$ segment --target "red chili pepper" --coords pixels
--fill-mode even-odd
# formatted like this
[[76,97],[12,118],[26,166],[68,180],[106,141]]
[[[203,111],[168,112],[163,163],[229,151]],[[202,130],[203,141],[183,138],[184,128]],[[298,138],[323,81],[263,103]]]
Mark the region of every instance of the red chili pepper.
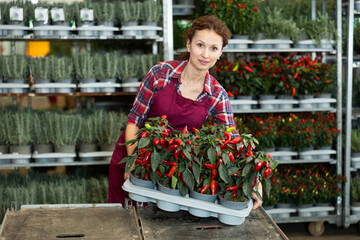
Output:
[[188,140],[186,143],[189,145],[191,145],[191,140]]
[[141,165],[142,164],[142,160],[137,158],[136,161],[136,163]]
[[240,188],[236,185],[232,185],[234,186],[227,187],[226,190],[227,191],[234,191],[239,189]]
[[192,169],[193,165],[189,165],[188,168],[191,169]]
[[146,165],[150,160],[151,158],[152,150],[150,150],[152,149],[148,150],[145,154],[144,158],[142,162],[142,165]]
[[181,179],[185,186],[187,186],[187,185],[183,178],[183,175],[181,175]]
[[161,147],[162,149],[167,147],[168,145],[167,141],[165,139],[161,139],[160,142]]
[[231,139],[231,134],[230,133],[225,131],[224,133],[225,141],[230,141]]
[[176,172],[178,173],[178,179],[180,177],[181,173],[180,171]]
[[166,162],[165,165],[169,165],[173,166],[177,165],[177,162]]
[[238,196],[237,191],[233,191],[233,192],[232,196],[235,197],[237,197]]
[[171,178],[174,173],[176,169],[176,165],[172,166],[167,176],[170,178]]
[[149,174],[150,173],[146,172],[144,177],[146,181],[148,178],[149,180]]
[[143,157],[145,155],[146,149],[145,147],[144,147],[140,149],[140,152],[139,157]]
[[194,139],[194,141],[198,139],[199,137],[199,135],[196,135]]
[[181,139],[179,138],[177,138],[173,141],[176,143],[180,146],[183,144]]
[[183,151],[181,151],[181,156],[184,160],[186,157]]
[[160,171],[158,169],[156,172],[160,178],[161,176],[162,178],[162,175]]
[[145,138],[149,136],[149,133],[147,131],[143,131],[145,132],[142,132],[141,136],[139,137],[144,138]]
[[235,177],[239,175],[237,174],[241,172],[241,171],[240,169],[239,171],[231,175],[231,176]]
[[296,79],[298,77],[299,73],[300,72],[296,72],[293,78]]
[[264,162],[260,161],[255,165],[254,171],[256,172],[259,171],[262,167],[263,163]]
[[168,142],[169,145],[172,145],[174,140],[175,139],[169,139]]
[[162,115],[161,118],[162,119],[166,119],[168,117],[166,115]]
[[187,134],[188,133],[187,126],[188,125],[186,125],[183,130],[182,133],[183,134]]
[[208,163],[203,164],[205,165],[205,167],[212,170],[213,169],[215,169],[216,165],[214,164]]
[[271,169],[268,167],[267,167],[264,172],[265,179],[266,178],[268,178],[271,173]]
[[197,128],[193,127],[192,129],[195,134],[199,133],[200,132]]
[[203,194],[204,194],[205,191],[209,188],[210,184],[206,184],[208,185],[203,186],[201,189],[200,193]]
[[294,97],[296,93],[296,88],[293,87],[292,90],[292,96]]
[[251,73],[253,73],[253,71],[249,66],[245,66],[245,70]]
[[240,142],[241,140],[241,138],[240,137],[236,137],[229,142],[232,144],[236,144]]
[[214,180],[211,180],[210,183],[210,188],[213,196],[214,194],[215,196],[216,190],[216,182],[218,181]]
[[216,169],[212,169],[211,174],[211,178],[210,179],[212,180],[216,178],[217,174],[217,170]]
[[175,143],[173,144],[168,148],[167,152],[169,152],[173,150],[173,149],[177,149],[178,146],[179,145]]
[[230,161],[234,163],[235,161],[235,159],[233,154],[230,150],[228,153],[228,154]]
[[221,158],[219,158],[216,164],[216,168],[217,170],[222,162],[223,164],[223,159]]
[[263,164],[266,168],[269,168],[269,163],[266,161],[264,161]]
[[157,146],[160,142],[160,140],[158,139],[153,139],[152,142],[154,146]]
[[174,156],[176,161],[178,161],[178,157],[181,151],[180,150],[176,148],[174,152]]
[[257,180],[257,176],[255,176],[254,179],[254,184],[250,187],[253,189],[256,184]]

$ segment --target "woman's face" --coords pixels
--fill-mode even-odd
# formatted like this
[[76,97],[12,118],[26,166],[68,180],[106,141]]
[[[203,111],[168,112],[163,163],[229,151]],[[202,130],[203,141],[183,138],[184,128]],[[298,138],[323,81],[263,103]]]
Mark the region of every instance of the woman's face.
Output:
[[222,37],[215,32],[211,30],[206,29],[204,30],[198,30],[193,37],[192,41],[188,40],[187,43],[187,49],[190,54],[189,63],[197,69],[201,71],[206,71],[215,65],[216,61],[221,55],[223,50],[222,47],[223,42]]

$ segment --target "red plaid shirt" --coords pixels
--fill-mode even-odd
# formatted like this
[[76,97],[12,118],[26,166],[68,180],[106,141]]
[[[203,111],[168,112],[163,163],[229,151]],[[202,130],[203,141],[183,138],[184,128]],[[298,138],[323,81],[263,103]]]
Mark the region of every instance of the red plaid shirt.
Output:
[[[144,78],[141,83],[135,101],[128,117],[128,123],[134,124],[140,128],[144,125],[152,103],[155,96],[174,78],[178,79],[176,85],[177,92],[180,93],[180,76],[187,62],[188,61],[169,61],[165,62],[161,62],[151,68],[151,69]],[[216,123],[220,124],[224,124],[229,127],[235,127],[235,125],[232,110],[227,93],[214,77],[207,73],[205,79],[204,91],[199,95],[196,101],[201,101],[203,98],[208,97],[209,106],[208,116],[212,115]],[[238,132],[234,132],[235,136],[238,136]]]

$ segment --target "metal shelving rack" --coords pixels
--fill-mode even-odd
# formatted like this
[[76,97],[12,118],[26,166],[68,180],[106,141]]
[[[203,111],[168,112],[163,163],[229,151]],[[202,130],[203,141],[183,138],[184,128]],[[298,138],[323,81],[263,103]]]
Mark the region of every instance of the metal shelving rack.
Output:
[[348,180],[345,184],[344,209],[344,217],[343,226],[346,228],[350,226],[350,224],[358,223],[360,220],[360,215],[356,214],[351,214],[350,207],[350,193],[351,171],[354,171],[356,169],[351,168],[351,140],[352,120],[352,116],[354,109],[352,108],[352,104],[353,76],[353,72],[354,68],[358,68],[358,64],[354,63],[353,49],[354,45],[354,17],[360,18],[360,12],[354,10],[354,0],[349,0],[343,5],[347,7],[347,21],[348,25],[347,34],[347,54],[346,58],[347,62],[346,87],[346,99],[348,99],[346,103],[345,120],[345,127],[346,125],[345,134],[345,153],[344,157],[345,162],[344,167],[344,173]]
[[[97,40],[101,41],[110,40],[123,40],[152,41],[152,54],[158,54],[158,43],[162,43],[162,47],[164,60],[173,60],[173,53],[172,8],[172,2],[167,0],[162,0],[163,10],[163,19],[162,36],[151,37],[118,35],[102,37],[100,36],[80,36],[76,35],[62,36],[37,36],[30,34],[22,36],[0,36],[0,41],[8,40],[13,42],[16,41],[37,41],[41,40],[54,41],[92,41]],[[0,97],[12,97],[16,99],[24,97],[51,96],[69,96],[80,97],[85,96],[85,97],[108,96],[129,96],[133,97],[137,93],[131,92],[105,92],[97,93],[99,92],[89,93],[80,92],[64,93],[38,93],[30,92],[28,93],[0,93]],[[0,169],[9,169],[28,167],[42,167],[65,166],[99,165],[109,164],[109,161],[104,160],[102,161],[97,160],[95,161],[78,161],[76,160],[72,162],[59,162],[39,163],[35,162],[16,164],[1,164],[1,158],[0,160]]]
[[[314,108],[310,109],[294,108],[287,110],[274,109],[274,110],[261,109],[239,110],[240,111],[235,110],[234,113],[254,113],[277,112],[312,112],[327,111],[336,113],[337,117],[337,129],[342,130],[342,102],[341,98],[342,94],[342,28],[341,20],[342,12],[342,5],[341,0],[336,0],[336,13],[337,19],[336,23],[337,33],[337,41],[336,50],[330,49],[300,49],[296,48],[284,49],[225,49],[224,52],[228,54],[235,53],[244,53],[248,54],[255,53],[293,52],[310,53],[317,53],[321,52],[325,58],[325,52],[332,54],[336,54],[337,74],[337,84],[336,107],[332,107],[324,109]],[[343,220],[342,201],[341,196],[338,196],[334,213],[327,216],[315,216],[307,217],[293,216],[286,218],[274,218],[275,222],[280,223],[286,223],[309,222],[313,224],[315,231],[319,231],[323,225],[324,221],[341,226]],[[280,162],[282,164],[320,163],[325,163],[336,164],[336,171],[338,175],[342,175],[342,144],[341,135],[339,135],[337,139],[336,154],[336,159],[314,159],[308,160],[300,159]],[[316,15],[316,0],[311,0],[311,5],[312,19],[315,19]],[[322,10],[325,11],[326,4],[326,0],[322,0]],[[177,50],[177,54],[185,50]]]

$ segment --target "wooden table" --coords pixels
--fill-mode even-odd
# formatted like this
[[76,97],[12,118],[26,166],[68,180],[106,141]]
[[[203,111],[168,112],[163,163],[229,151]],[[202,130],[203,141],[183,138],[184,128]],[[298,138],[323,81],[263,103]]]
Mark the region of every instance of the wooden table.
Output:
[[157,208],[153,203],[148,206],[135,209],[124,209],[120,207],[55,207],[37,208],[26,208],[19,211],[8,211],[5,217],[0,230],[0,240],[17,240],[62,239],[92,239],[101,240],[110,239],[133,240],[138,239],[143,240],[179,239],[183,240],[204,239],[262,239],[288,239],[283,233],[261,208],[252,212],[246,219],[244,223],[238,226],[231,226],[223,224],[213,217],[207,218],[201,218],[190,215],[187,211],[181,211],[173,213],[163,211]]

